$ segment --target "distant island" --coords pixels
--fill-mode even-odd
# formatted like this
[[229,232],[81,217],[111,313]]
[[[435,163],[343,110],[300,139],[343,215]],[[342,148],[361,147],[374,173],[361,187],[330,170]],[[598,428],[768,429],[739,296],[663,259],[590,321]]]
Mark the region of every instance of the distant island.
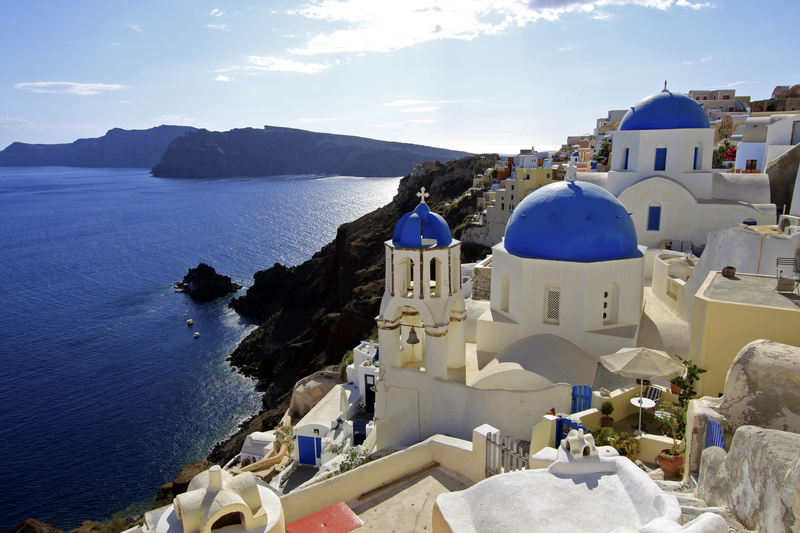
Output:
[[326,174],[371,177],[403,176],[409,173],[419,164],[432,161],[457,159],[471,154],[465,152],[442,149],[419,145],[377,140],[359,137],[315,132],[289,128],[266,126],[262,129],[245,128],[221,132],[201,130],[177,138],[169,145],[160,162],[152,170],[153,176],[188,178],[283,175],[292,174]]
[[0,166],[11,167],[42,166],[56,166],[106,168],[151,168],[159,163],[168,145],[176,138],[188,133],[195,132],[197,128],[186,126],[162,125],[157,127],[144,130],[127,130],[116,128],[109,130],[104,136],[97,138],[79,139],[69,144],[32,144],[15,142],[0,152]]
[[145,130],[110,129],[103,137],[77,140],[68,144],[32,144],[15,142],[0,152],[0,167],[49,166],[108,168],[151,168],[153,176],[169,178],[191,178],[317,174],[369,177],[405,176],[419,164],[432,161],[458,159],[472,154],[466,152],[352,136],[314,132],[290,128],[266,126],[262,129],[247,128],[218,132],[186,126],[163,125]]

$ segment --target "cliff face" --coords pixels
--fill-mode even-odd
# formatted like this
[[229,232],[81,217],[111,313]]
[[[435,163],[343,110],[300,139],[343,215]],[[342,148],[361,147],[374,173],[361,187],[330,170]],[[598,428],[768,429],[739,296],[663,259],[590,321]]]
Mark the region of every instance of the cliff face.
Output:
[[169,146],[160,162],[152,170],[153,176],[187,178],[284,175],[291,174],[329,174],[374,177],[400,176],[407,173],[418,164],[437,159],[451,159],[468,155],[467,153],[410,144],[390,142],[350,136],[320,133],[288,128],[266,127],[262,129],[236,129],[225,132],[212,132],[204,130],[177,139]]
[[80,139],[72,143],[51,145],[39,144],[13,143],[0,153],[0,166],[59,166],[108,168],[150,168],[158,163],[168,146],[175,138],[198,129],[186,126],[171,126],[163,125],[149,130],[125,130],[117,128],[110,130],[103,136],[98,138]]
[[[384,286],[385,241],[390,239],[395,225],[401,216],[413,210],[420,201],[416,194],[423,185],[432,194],[426,201],[432,208],[441,202],[458,196],[471,187],[474,175],[481,173],[496,161],[496,155],[468,157],[445,164],[428,174],[413,173],[400,180],[399,191],[392,203],[339,228],[335,239],[303,264],[289,269],[279,264],[255,274],[255,283],[244,296],[232,300],[230,304],[237,311],[257,317],[262,324],[242,341],[229,358],[233,366],[246,375],[260,379],[265,392],[264,403],[272,412],[259,415],[256,425],[248,424],[249,431],[268,429],[288,407],[289,391],[300,378],[330,365],[339,363],[345,352],[357,344],[375,325],[374,318],[378,314]],[[221,444],[211,455],[211,460],[220,462],[238,452],[236,445]],[[449,223],[453,228],[463,215],[455,211]]]

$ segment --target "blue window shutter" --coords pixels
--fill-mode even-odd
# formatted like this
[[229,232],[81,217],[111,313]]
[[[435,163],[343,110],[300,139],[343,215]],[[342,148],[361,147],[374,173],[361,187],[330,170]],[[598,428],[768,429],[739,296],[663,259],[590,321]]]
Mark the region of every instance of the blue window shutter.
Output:
[[624,163],[623,170],[628,170],[629,160],[629,154],[630,150],[629,148],[625,148]]
[[698,161],[699,149],[700,148],[696,147],[694,149],[694,156],[693,169],[696,170],[698,169]]
[[665,171],[667,152],[667,148],[656,148],[655,160],[654,171]]
[[660,218],[661,206],[649,206],[649,212],[647,229],[650,231],[660,231]]

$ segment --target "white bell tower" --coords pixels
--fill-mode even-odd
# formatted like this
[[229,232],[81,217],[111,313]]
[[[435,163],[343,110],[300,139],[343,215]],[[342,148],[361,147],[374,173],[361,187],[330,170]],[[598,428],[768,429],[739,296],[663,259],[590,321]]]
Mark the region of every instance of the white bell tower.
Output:
[[384,365],[423,370],[436,378],[447,379],[447,368],[463,368],[465,364],[465,308],[460,275],[460,242],[452,239],[449,227],[440,215],[431,212],[424,200],[429,195],[423,187],[417,195],[421,201],[414,211],[403,216],[396,225],[392,239],[385,242],[386,258],[386,283],[380,314],[376,319],[379,329],[380,361]]

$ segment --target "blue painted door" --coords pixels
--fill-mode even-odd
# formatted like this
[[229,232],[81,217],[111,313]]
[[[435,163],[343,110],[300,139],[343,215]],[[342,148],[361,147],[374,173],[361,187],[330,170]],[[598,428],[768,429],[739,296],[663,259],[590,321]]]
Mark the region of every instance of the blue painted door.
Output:
[[298,436],[298,460],[300,464],[316,466],[318,454],[316,449],[321,446],[321,439],[307,436]]

